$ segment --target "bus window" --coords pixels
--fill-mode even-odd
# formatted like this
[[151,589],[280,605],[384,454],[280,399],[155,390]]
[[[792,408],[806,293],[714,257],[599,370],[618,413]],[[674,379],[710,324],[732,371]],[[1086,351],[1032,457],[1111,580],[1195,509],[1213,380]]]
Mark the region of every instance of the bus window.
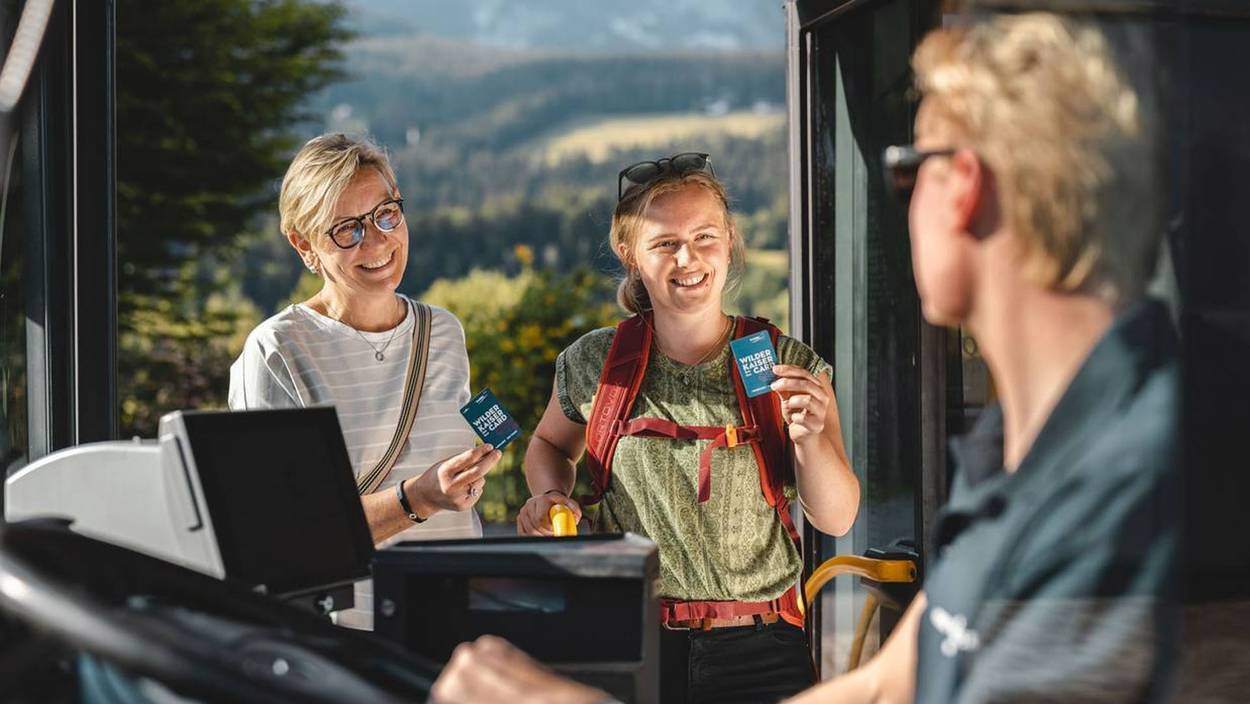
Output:
[[23,286],[23,273],[25,264],[22,207],[22,188],[20,148],[15,141],[7,155],[0,155],[0,174],[4,175],[0,188],[0,463],[7,477],[25,465],[28,452],[26,375],[26,298]]

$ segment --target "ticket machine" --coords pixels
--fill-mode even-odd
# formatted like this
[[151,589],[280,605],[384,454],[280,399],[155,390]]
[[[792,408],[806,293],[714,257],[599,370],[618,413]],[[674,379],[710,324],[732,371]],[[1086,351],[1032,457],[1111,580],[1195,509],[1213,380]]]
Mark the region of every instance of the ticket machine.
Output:
[[[564,673],[610,691],[623,701],[655,702],[658,690],[658,617],[654,587],[658,565],[654,543],[636,536],[602,535],[562,538],[406,542],[375,553],[333,407],[247,412],[177,412],[162,418],[158,439],[82,445],[49,455],[8,479],[5,495],[6,524],[0,529],[0,592],[0,636],[7,615],[53,635],[77,657],[85,687],[122,678],[137,692],[143,688],[122,671],[167,685],[177,692],[252,701],[264,693],[332,701],[406,699],[428,687],[456,644],[486,633],[503,636]],[[347,607],[353,581],[375,577],[377,635],[350,631],[289,605],[291,600],[323,613]]]
[[54,453],[26,467],[6,481],[5,516],[8,521],[49,517],[70,519],[73,531],[270,594],[304,601],[324,612],[350,607],[351,583],[368,576],[373,549],[335,409],[319,408],[241,412],[174,412],[161,419],[158,439],[91,443]]

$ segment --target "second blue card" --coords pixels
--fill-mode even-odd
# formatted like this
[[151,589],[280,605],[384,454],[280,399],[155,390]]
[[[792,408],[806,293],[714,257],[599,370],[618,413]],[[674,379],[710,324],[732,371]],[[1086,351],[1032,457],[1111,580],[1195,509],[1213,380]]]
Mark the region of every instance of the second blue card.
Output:
[[755,397],[771,391],[770,384],[777,378],[771,369],[778,361],[769,333],[764,330],[732,341],[730,345],[748,397]]

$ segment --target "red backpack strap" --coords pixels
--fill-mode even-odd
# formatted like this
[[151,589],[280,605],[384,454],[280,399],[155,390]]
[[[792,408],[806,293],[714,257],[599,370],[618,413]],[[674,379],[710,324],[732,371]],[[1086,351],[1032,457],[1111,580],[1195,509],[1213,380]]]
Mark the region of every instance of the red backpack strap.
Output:
[[[794,543],[799,544],[799,535],[789,509],[789,502],[784,493],[785,484],[793,480],[792,456],[789,449],[789,438],[782,415],[779,396],[774,393],[763,394],[754,398],[748,398],[736,364],[731,360],[731,372],[744,425],[758,428],[759,442],[752,443],[759,469],[761,489],[768,504],[777,510],[780,519]],[[781,331],[764,319],[739,316],[736,320],[734,339],[764,330],[768,331],[775,350]]]
[[584,505],[598,503],[608,485],[613,455],[620,436],[619,428],[629,417],[643,379],[649,358],[652,336],[652,328],[648,316],[636,315],[618,324],[600,376],[596,393],[586,428],[587,466],[595,494],[578,500]]

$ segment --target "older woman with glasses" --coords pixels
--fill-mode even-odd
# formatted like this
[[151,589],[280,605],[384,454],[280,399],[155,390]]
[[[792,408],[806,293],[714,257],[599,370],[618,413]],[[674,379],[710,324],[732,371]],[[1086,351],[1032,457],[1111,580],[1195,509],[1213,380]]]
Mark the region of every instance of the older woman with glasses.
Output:
[[[549,508],[562,503],[580,517],[581,505],[569,496],[575,484],[575,464],[584,452],[600,508],[596,527],[609,531],[629,531],[650,537],[659,547],[662,631],[661,666],[662,701],[771,702],[811,685],[814,675],[796,589],[803,568],[789,506],[796,499],[812,526],[836,535],[847,532],[856,515],[860,492],[843,448],[829,367],[812,349],[761,321],[726,315],[725,294],[744,270],[744,248],[728,206],[728,197],[704,153],[685,153],[629,166],[619,174],[619,200],[611,223],[610,244],[626,270],[617,299],[632,316],[616,327],[593,331],[572,344],[557,358],[555,387],[548,407],[535,431],[524,462],[531,497],[518,516],[519,532],[550,535]],[[730,350],[730,340],[761,332],[771,337],[778,355],[771,390],[749,398]]]
[[[330,404],[336,406],[348,451],[362,488],[362,506],[376,544],[402,539],[434,539],[481,536],[481,523],[472,508],[479,499],[486,474],[501,457],[490,445],[475,446],[475,436],[457,411],[469,398],[469,365],[462,326],[449,311],[418,303],[396,291],[404,273],[408,250],[408,232],[394,172],[384,151],[369,141],[331,133],[311,140],[298,151],[283,180],[279,203],[281,230],[306,267],[324,280],[321,289],[306,301],[289,306],[253,329],[231,371],[229,405],[234,410],[293,408]],[[340,614],[339,623],[368,629],[372,625],[371,586],[367,582],[357,586],[356,609]],[[420,352],[428,346],[428,364]]]

